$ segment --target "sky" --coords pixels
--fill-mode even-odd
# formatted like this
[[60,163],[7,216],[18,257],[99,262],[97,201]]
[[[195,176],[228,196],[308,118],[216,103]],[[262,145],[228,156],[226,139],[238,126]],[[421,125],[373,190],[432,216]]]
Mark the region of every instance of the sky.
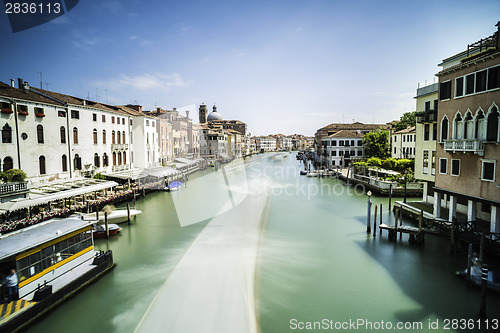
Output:
[[7,83],[19,77],[36,87],[40,86],[40,71],[44,89],[116,105],[141,104],[146,111],[157,108],[191,110],[190,114],[198,123],[198,106],[203,102],[211,108],[215,104],[224,119],[237,119],[247,123],[251,135],[263,135],[276,133],[313,135],[317,129],[334,122],[385,123],[398,118],[405,112],[415,110],[416,87],[435,82],[441,60],[466,49],[467,45],[493,34],[500,16],[500,0],[463,1],[459,0],[380,1],[294,0],[211,1],[129,0],[82,0],[71,10],[53,21],[13,34],[5,11],[0,12],[0,64],[0,81]]

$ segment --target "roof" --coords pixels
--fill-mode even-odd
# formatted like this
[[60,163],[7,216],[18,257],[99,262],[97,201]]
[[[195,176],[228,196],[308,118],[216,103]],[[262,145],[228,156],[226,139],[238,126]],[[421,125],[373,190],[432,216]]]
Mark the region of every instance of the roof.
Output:
[[353,123],[346,124],[340,123],[332,123],[324,127],[320,128],[320,130],[358,130],[356,129],[365,130],[374,130],[382,127],[384,128],[389,126],[386,124],[366,124],[359,122],[355,122]]
[[361,138],[365,135],[355,130],[341,130],[328,136],[329,138],[334,137],[353,138]]
[[12,98],[25,100],[42,103],[54,105],[63,105],[60,103],[58,103],[50,98],[44,97],[34,92],[29,90],[19,89],[11,86],[0,81],[0,96],[3,96]]
[[70,233],[84,228],[90,226],[93,222],[84,221],[79,217],[73,215],[68,218],[62,219],[53,219],[16,231],[0,236],[0,260],[4,260],[27,251],[31,249]]
[[[441,76],[448,73],[455,71],[462,68],[466,68],[470,66],[472,64],[486,60],[488,58],[494,58],[500,55],[500,52],[493,49],[489,49],[479,54],[471,56],[470,55],[471,59],[459,63],[450,67],[447,67],[435,75],[437,76]],[[442,65],[444,64],[439,64]]]
[[396,134],[402,134],[415,133],[416,131],[416,127],[414,126],[410,127],[405,128],[407,129],[400,130],[398,131],[393,133],[393,135]]

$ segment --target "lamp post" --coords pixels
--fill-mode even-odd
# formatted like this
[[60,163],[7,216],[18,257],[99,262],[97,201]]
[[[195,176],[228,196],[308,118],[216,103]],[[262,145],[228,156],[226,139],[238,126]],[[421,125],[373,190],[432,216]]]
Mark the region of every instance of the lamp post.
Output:
[[370,191],[367,192],[368,198],[368,203],[367,220],[367,233],[370,233],[371,231],[371,225],[370,221],[371,215],[371,205],[372,203],[370,199],[372,194],[372,192]]

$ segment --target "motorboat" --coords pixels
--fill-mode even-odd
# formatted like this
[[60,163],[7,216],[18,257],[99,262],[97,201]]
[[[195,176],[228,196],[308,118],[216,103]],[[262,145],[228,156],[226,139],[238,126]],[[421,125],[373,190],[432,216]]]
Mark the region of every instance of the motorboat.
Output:
[[[106,232],[106,226],[101,224],[98,224],[94,227],[93,232],[93,237],[96,238],[101,238],[106,237],[107,233]],[[120,227],[116,224],[108,224],[109,236],[113,236],[119,233],[122,229],[121,227]]]
[[182,185],[182,182],[178,181],[173,181],[165,187],[165,190],[168,191],[176,191],[180,189]]
[[[474,257],[471,264],[470,281],[473,284],[477,286],[482,286],[482,264],[478,257]],[[488,270],[487,288],[495,291],[500,292],[500,271],[492,270]],[[461,271],[457,271],[456,274],[458,276],[467,278],[468,269],[466,269]]]
[[317,171],[311,171],[307,173],[307,177],[319,177],[319,172]]
[[[105,212],[108,212],[107,217],[108,223],[113,223],[117,224],[121,223],[128,222],[128,214],[127,209],[116,209],[112,206],[105,206],[102,211],[99,212],[98,216],[98,223],[101,224],[105,222]],[[96,212],[92,213],[82,214],[82,219],[90,221],[97,220]],[[136,209],[130,208],[130,219],[142,213],[142,211]]]
[[306,170],[301,170],[300,173],[300,175],[307,175],[308,171]]

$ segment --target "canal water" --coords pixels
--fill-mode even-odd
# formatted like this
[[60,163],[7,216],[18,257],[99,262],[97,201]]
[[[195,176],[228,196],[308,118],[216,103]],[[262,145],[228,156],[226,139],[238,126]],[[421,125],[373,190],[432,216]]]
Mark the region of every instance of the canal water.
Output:
[[[120,234],[108,240],[97,240],[95,245],[98,250],[112,249],[117,268],[32,326],[27,332],[255,332],[272,333],[306,331],[398,331],[396,325],[423,325],[402,331],[428,332],[459,331],[460,323],[452,320],[468,320],[468,332],[483,331],[486,324],[494,327],[494,319],[500,319],[500,294],[489,293],[487,302],[488,321],[477,322],[480,300],[479,288],[465,288],[465,282],[454,276],[455,271],[465,266],[465,250],[452,256],[447,240],[427,234],[424,247],[409,246],[406,235],[395,243],[387,240],[387,234],[373,236],[366,233],[367,197],[360,187],[348,186],[336,179],[299,176],[300,164],[293,154],[268,154],[252,157],[220,168],[216,171],[208,170],[192,175],[184,188],[175,193],[157,192],[137,201],[137,208],[143,211],[130,225],[124,225]],[[372,202],[384,205],[383,220],[390,222],[394,219],[387,208],[388,198],[372,197]]]

